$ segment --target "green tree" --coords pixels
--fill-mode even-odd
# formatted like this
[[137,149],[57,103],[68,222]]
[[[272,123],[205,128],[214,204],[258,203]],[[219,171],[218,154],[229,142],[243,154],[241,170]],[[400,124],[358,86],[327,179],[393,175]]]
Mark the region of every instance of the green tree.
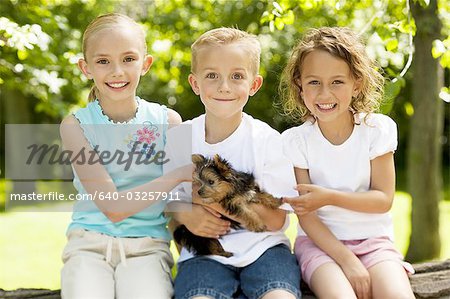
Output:
[[[369,54],[378,60],[387,78],[385,104],[382,111],[391,114],[399,124],[400,135],[400,145],[396,155],[397,166],[409,165],[407,172],[412,188],[428,187],[434,181],[437,189],[433,192],[433,203],[438,201],[441,188],[439,184],[441,174],[438,165],[425,180],[412,179],[414,175],[423,174],[424,168],[413,169],[413,165],[421,165],[413,160],[412,150],[407,163],[404,148],[419,148],[417,139],[408,133],[413,130],[429,136],[428,143],[437,146],[430,149],[421,148],[421,154],[437,156],[432,163],[439,163],[442,147],[437,139],[441,137],[443,119],[437,94],[441,93],[441,98],[448,98],[449,88],[441,90],[427,87],[421,89],[435,99],[432,113],[423,117],[419,102],[416,79],[421,81],[425,77],[420,69],[421,60],[414,61],[414,67],[408,72],[410,62],[420,57],[420,39],[425,36],[428,49],[424,47],[426,54],[431,50],[434,58],[439,58],[442,66],[450,68],[450,19],[442,17],[450,12],[448,1],[438,0],[436,13],[436,1],[421,0],[423,7],[429,6],[443,23],[441,40],[438,28],[429,36],[423,35],[420,26],[413,45],[411,35],[416,33],[415,24],[420,24],[421,14],[415,1],[412,17],[409,12],[406,0],[385,1],[379,0],[356,1],[334,0],[327,1],[299,0],[260,1],[254,0],[171,0],[139,1],[79,0],[66,1],[48,0],[2,0],[0,6],[0,98],[2,133],[4,123],[58,123],[63,116],[86,103],[87,93],[92,83],[83,78],[75,63],[81,55],[81,35],[87,24],[98,14],[115,11],[127,14],[143,24],[146,31],[150,54],[154,55],[155,60],[149,74],[143,77],[138,92],[145,99],[162,103],[174,108],[187,120],[202,113],[203,108],[200,102],[190,89],[187,79],[190,69],[190,45],[203,31],[222,26],[234,26],[258,35],[262,45],[262,57],[261,72],[264,78],[263,87],[247,105],[246,111],[270,124],[281,131],[292,125],[281,113],[277,106],[278,102],[277,89],[280,74],[295,42],[309,27],[330,26],[347,26],[362,34],[367,41]],[[426,207],[414,205],[413,235],[411,246],[419,250],[428,246],[414,244],[413,238],[423,236],[415,229],[433,221],[418,214],[417,210]],[[436,121],[430,135],[411,127],[420,119]],[[431,193],[421,193],[411,190],[415,203],[425,202]],[[414,254],[409,256],[412,260],[430,258],[431,255]],[[436,219],[437,207],[435,203],[431,207],[430,217]],[[0,155],[4,157],[4,143],[0,147]],[[438,232],[436,224],[427,231]],[[444,148],[444,157],[449,156],[448,148]],[[416,54],[412,55],[412,46],[416,47]],[[450,116],[446,114],[445,119],[449,122]],[[437,21],[427,18],[428,22]]]
[[431,0],[428,5],[422,5],[416,2],[411,3],[413,15],[417,28],[414,40],[415,51],[412,72],[417,75],[412,78],[412,102],[414,110],[411,120],[409,135],[408,160],[408,188],[413,199],[412,206],[412,232],[407,257],[411,261],[419,261],[439,257],[441,245],[439,234],[439,204],[442,194],[442,147],[439,141],[443,132],[444,117],[443,102],[438,96],[444,84],[444,75],[443,70],[438,61],[432,55],[433,42],[441,38],[442,23],[438,15],[437,0]]

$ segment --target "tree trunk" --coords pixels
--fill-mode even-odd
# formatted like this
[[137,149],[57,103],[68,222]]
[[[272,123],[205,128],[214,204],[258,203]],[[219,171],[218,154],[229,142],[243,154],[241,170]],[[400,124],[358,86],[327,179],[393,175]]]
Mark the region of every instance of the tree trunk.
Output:
[[443,133],[444,112],[442,100],[439,99],[439,93],[443,83],[443,70],[440,66],[438,61],[432,57],[431,51],[433,41],[439,38],[442,24],[437,14],[437,0],[431,0],[429,5],[425,8],[421,7],[418,2],[410,0],[411,6],[417,29],[414,39],[414,45],[415,51],[413,63],[412,94],[412,101],[414,112],[410,124],[408,152],[408,188],[412,198],[412,231],[406,259],[413,262],[428,260],[434,258],[439,258],[441,245],[439,234],[439,204],[442,188],[442,150],[440,142],[440,138]]

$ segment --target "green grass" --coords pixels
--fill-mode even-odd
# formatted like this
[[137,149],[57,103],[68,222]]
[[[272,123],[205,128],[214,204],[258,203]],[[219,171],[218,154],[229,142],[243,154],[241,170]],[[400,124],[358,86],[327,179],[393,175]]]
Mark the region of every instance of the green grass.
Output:
[[[0,288],[6,289],[29,288],[41,288],[58,289],[60,285],[61,254],[65,244],[65,231],[70,221],[71,212],[9,212],[0,214]],[[411,200],[408,194],[399,191],[394,202],[393,212],[396,242],[396,246],[402,253],[406,253],[410,232],[410,224],[409,220],[410,214]],[[450,202],[441,202],[441,224],[442,248],[441,259],[450,258],[450,212]],[[292,242],[295,238],[297,219],[293,215],[287,233]],[[177,259],[178,254],[172,245],[172,252]]]

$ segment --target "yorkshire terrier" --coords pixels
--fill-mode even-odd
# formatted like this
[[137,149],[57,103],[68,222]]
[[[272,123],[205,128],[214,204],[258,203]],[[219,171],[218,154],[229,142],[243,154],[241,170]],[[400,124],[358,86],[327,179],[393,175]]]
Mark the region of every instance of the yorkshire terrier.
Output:
[[[260,204],[272,209],[277,209],[282,203],[281,198],[276,198],[266,192],[262,191],[255,181],[254,175],[248,173],[234,170],[228,162],[217,154],[212,158],[206,158],[198,153],[192,156],[192,161],[196,167],[193,176],[193,184],[199,185],[198,194],[202,199],[205,204],[218,203],[231,215],[235,216],[241,220],[243,225],[250,231],[259,232],[265,231],[266,227],[256,212],[252,209],[251,204]],[[174,234],[175,241],[197,255],[218,255],[226,257],[230,257],[234,254],[225,251],[217,239],[201,237],[192,234],[183,224],[175,229]],[[240,223],[224,217],[232,223],[232,227],[236,229],[240,227]]]

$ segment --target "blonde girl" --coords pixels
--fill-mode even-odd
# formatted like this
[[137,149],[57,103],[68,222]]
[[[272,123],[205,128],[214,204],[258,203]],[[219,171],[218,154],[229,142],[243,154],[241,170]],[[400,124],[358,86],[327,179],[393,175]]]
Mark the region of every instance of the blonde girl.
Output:
[[[88,105],[62,120],[60,131],[65,150],[73,152],[74,186],[88,200],[76,202],[72,219],[67,232],[68,242],[63,253],[64,266],[61,275],[62,298],[170,298],[173,293],[171,276],[172,258],[169,248],[170,235],[166,228],[167,219],[163,216],[166,200],[158,200],[157,195],[171,190],[180,182],[191,180],[192,166],[182,167],[162,177],[162,169],[165,138],[167,126],[181,123],[179,114],[159,104],[148,102],[136,96],[136,90],[140,78],[150,69],[153,59],[147,52],[144,32],[135,21],[124,15],[115,13],[99,16],[88,25],[83,37],[83,58],[79,60],[78,65],[83,74],[94,83]],[[90,153],[87,158],[84,153]]]
[[300,196],[285,199],[294,209],[300,224],[295,245],[295,251],[304,279],[319,298],[414,298],[408,279],[407,271],[413,271],[410,265],[404,262],[402,255],[394,248],[392,223],[389,213],[395,193],[395,174],[393,154],[397,146],[397,132],[395,122],[387,116],[375,113],[382,98],[383,77],[377,72],[357,35],[347,28],[321,28],[311,30],[295,47],[283,74],[281,86],[286,111],[304,123],[283,133],[283,143],[285,154],[293,161]]

